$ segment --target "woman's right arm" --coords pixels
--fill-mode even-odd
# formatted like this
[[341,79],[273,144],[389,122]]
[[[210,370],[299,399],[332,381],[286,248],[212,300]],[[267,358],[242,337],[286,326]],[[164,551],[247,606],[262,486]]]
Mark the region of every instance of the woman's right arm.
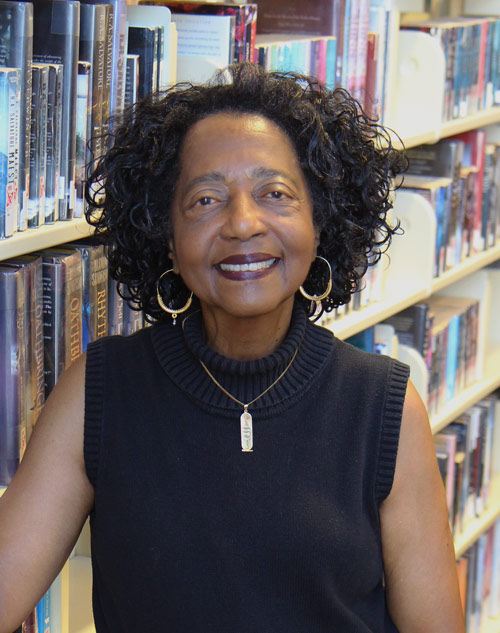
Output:
[[84,523],[93,505],[94,491],[86,475],[83,454],[85,355],[74,362],[61,377],[47,401],[36,425],[21,463],[11,483],[0,501],[0,633],[10,633],[18,627],[38,602],[59,572],[75,544]]

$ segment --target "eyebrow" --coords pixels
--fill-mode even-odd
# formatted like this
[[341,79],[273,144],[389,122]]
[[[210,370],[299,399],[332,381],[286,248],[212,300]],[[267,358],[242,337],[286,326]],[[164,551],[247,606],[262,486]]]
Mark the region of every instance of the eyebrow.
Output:
[[[270,168],[258,167],[251,172],[250,177],[256,180],[265,178],[284,177],[291,181],[294,186],[298,187],[298,184],[294,178],[288,173]],[[189,189],[203,183],[218,182],[226,182],[226,177],[220,172],[212,172],[196,177],[189,181],[186,188]]]

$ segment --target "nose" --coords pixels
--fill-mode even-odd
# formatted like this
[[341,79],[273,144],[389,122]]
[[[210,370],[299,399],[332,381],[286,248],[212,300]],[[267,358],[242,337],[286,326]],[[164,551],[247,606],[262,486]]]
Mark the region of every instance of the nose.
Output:
[[224,223],[221,232],[223,237],[227,239],[238,239],[244,241],[251,239],[253,237],[266,233],[267,229],[264,216],[264,211],[249,192],[241,192],[232,196],[226,207],[226,214]]

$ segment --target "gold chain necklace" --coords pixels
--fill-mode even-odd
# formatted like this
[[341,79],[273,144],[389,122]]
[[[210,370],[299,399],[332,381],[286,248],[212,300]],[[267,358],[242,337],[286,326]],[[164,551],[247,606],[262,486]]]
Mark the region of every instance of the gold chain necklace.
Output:
[[243,403],[228,392],[216,379],[207,368],[203,361],[199,360],[201,365],[207,374],[219,389],[227,396],[239,405],[243,407],[243,411],[240,417],[241,441],[242,452],[253,452],[253,421],[252,416],[248,411],[249,406],[253,404],[274,387],[284,376],[290,368],[296,357],[298,351],[297,347],[290,361],[284,370],[273,383],[254,399],[247,403]]

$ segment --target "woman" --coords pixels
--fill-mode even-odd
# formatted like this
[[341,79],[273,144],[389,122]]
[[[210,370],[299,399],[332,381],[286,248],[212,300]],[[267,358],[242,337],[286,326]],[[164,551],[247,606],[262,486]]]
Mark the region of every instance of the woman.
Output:
[[149,631],[243,633],[339,632],[464,633],[446,505],[424,408],[408,378],[408,368],[393,359],[361,353],[310,322],[319,298],[326,311],[348,301],[359,277],[394,232],[385,219],[390,205],[390,182],[406,164],[377,125],[369,122],[346,92],[327,93],[304,78],[271,74],[249,64],[231,68],[209,87],[181,87],[138,104],[116,130],[114,144],[89,180],[90,199],[103,213],[90,219],[109,246],[110,268],[134,301],[156,324],[128,338],[112,337],[89,345],[86,357],[74,363],[61,379],[47,403],[23,461],[0,506],[0,581],[1,633],[9,633],[34,604],[61,567],[90,512],[92,536],[96,631]]

